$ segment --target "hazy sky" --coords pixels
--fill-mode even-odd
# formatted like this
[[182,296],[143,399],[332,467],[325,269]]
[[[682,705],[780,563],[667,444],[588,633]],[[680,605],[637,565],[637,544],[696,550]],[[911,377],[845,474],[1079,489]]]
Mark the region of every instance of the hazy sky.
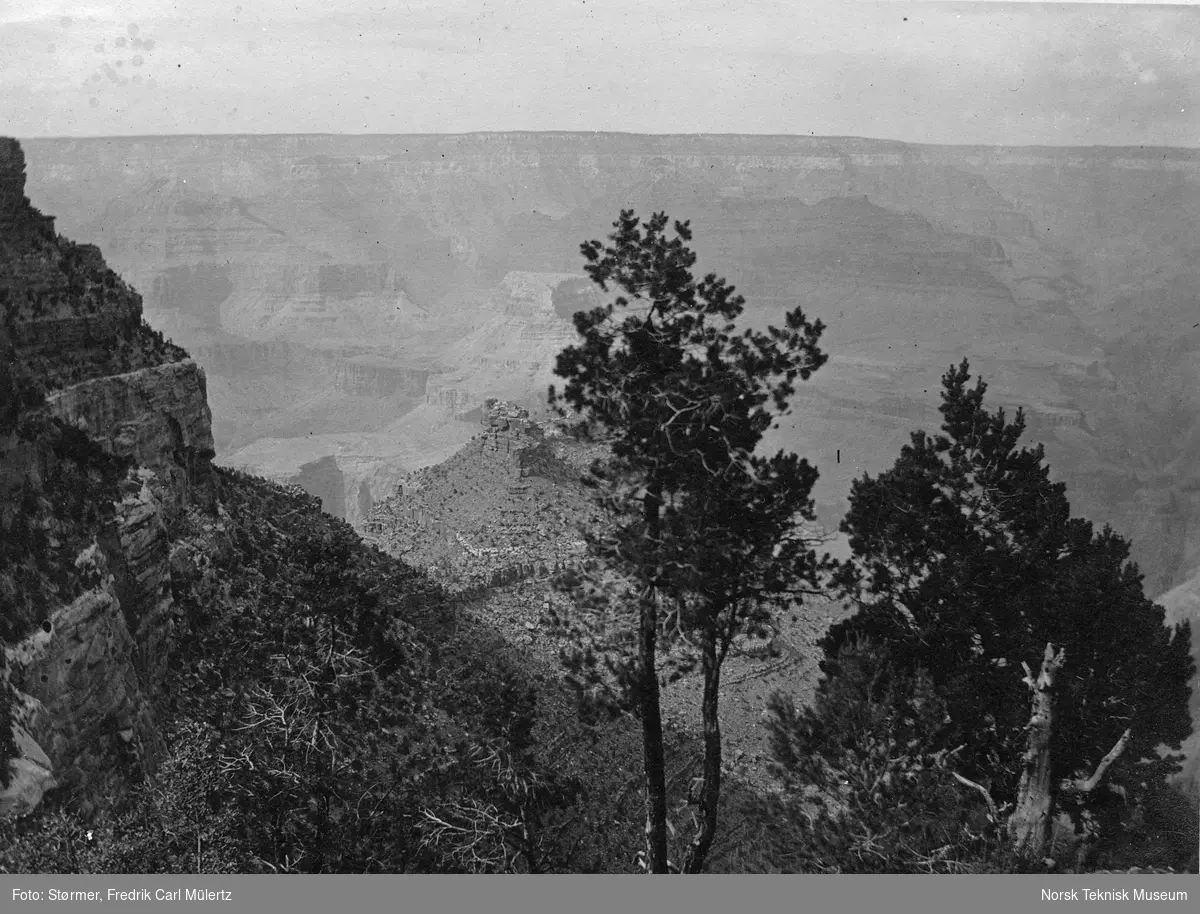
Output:
[[1200,6],[794,0],[245,0],[0,0],[0,133],[21,137],[209,133],[380,133],[527,130],[778,133],[880,137],[931,143],[1200,145]]

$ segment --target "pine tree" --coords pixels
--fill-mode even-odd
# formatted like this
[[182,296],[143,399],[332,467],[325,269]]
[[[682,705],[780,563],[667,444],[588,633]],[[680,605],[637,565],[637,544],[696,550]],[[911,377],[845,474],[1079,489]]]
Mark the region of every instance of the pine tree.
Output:
[[1000,805],[1016,799],[1031,705],[1023,665],[1036,676],[1048,644],[1066,655],[1056,672],[1050,757],[1056,804],[1077,813],[1100,797],[1096,789],[1078,790],[1116,748],[1121,752],[1107,770],[1107,783],[1130,798],[1179,769],[1177,750],[1192,728],[1187,709],[1191,671],[1189,628],[1166,628],[1163,610],[1145,597],[1138,567],[1129,560],[1129,544],[1107,526],[1098,532],[1088,520],[1072,517],[1063,482],[1052,482],[1043,447],[1017,447],[1025,426],[1021,410],[1010,422],[1002,409],[990,411],[983,404],[986,386],[981,379],[971,388],[967,361],[943,376],[942,434],[914,433],[890,471],[855,481],[842,531],[849,535],[853,558],[838,571],[841,583],[860,602],[858,614],[832,628],[823,642],[825,674],[838,676],[838,652],[848,640],[865,637],[886,649],[897,668],[928,670],[947,709],[947,720],[936,737],[942,749],[962,746],[963,775],[981,782]]
[[[631,211],[623,211],[607,246],[595,240],[581,246],[589,276],[605,292],[613,285],[622,293],[610,304],[574,315],[581,342],[560,353],[555,372],[568,381],[561,396],[550,388],[551,406],[568,405],[581,416],[579,431],[607,441],[612,455],[598,470],[599,501],[612,523],[589,535],[589,549],[603,570],[575,580],[574,636],[568,658],[581,691],[594,699],[605,696],[635,708],[642,724],[647,812],[646,867],[652,872],[667,872],[667,810],[659,675],[698,663],[703,675],[702,715],[705,752],[696,829],[683,870],[702,871],[716,827],[721,773],[721,741],[718,713],[720,668],[735,636],[768,621],[770,601],[814,587],[819,563],[801,524],[814,518],[810,493],[818,472],[795,454],[756,455],[762,436],[785,411],[797,378],[805,380],[827,360],[818,346],[823,324],[808,321],[799,307],[786,314],[783,328],[739,330],[735,322],[744,310],[744,299],[713,273],[696,282],[689,224],[674,222],[675,237],[667,238],[668,217],[660,212],[643,224]],[[659,652],[667,655],[668,665],[659,670]]]

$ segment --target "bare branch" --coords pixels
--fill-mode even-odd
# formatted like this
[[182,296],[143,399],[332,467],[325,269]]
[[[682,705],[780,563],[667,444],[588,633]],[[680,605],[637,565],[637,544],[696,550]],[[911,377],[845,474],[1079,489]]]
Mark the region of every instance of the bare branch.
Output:
[[999,815],[995,802],[987,789],[977,782],[968,779],[957,772],[951,771],[952,776],[960,783],[979,792],[986,802],[993,821],[999,822]]
[[1069,785],[1072,790],[1084,794],[1092,792],[1099,784],[1110,767],[1120,756],[1125,750],[1131,738],[1132,732],[1131,728],[1127,728],[1114,746],[1103,758],[1092,775],[1087,778],[1080,778],[1070,781]]

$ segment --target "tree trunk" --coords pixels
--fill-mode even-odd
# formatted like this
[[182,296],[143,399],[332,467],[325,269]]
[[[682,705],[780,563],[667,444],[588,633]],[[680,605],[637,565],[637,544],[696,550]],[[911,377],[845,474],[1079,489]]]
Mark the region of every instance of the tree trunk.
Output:
[[640,658],[642,670],[640,686],[640,711],[643,739],[646,818],[645,834],[646,844],[646,865],[650,873],[667,873],[667,807],[665,781],[665,763],[659,687],[656,665],[657,613],[653,592],[642,599],[640,631]]
[[1048,642],[1037,680],[1030,673],[1025,680],[1033,692],[1031,717],[1028,727],[1027,747],[1023,759],[1023,767],[1014,810],[1008,821],[1009,834],[1018,857],[1038,862],[1045,857],[1051,827],[1054,802],[1051,775],[1051,744],[1053,733],[1054,679],[1064,660],[1065,651],[1061,650],[1056,653],[1052,644]]
[[721,782],[722,744],[718,713],[719,703],[720,669],[715,636],[711,633],[704,638],[702,661],[704,683],[702,701],[704,759],[700,800],[699,826],[690,846],[684,869],[684,873],[702,873],[716,831]]
[[[642,596],[640,610],[639,647],[641,674],[639,703],[643,738],[646,819],[645,834],[647,871],[654,874],[668,874],[667,833],[667,802],[665,780],[665,762],[659,685],[656,661],[658,618],[657,594],[654,586]],[[644,515],[654,554],[658,553],[659,513],[661,505],[661,490],[651,487],[644,500]]]

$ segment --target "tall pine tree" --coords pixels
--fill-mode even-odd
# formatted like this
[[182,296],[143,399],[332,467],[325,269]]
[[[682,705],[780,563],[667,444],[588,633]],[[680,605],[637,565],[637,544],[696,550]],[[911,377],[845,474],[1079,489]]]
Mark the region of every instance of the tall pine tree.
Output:
[[822,323],[808,321],[799,307],[786,314],[781,328],[739,330],[735,322],[744,310],[744,299],[714,273],[696,281],[689,224],[674,222],[675,237],[667,237],[668,217],[659,212],[643,224],[631,211],[623,211],[606,245],[596,240],[582,245],[589,275],[605,292],[613,285],[620,293],[611,304],[574,315],[581,342],[560,353],[555,372],[568,381],[561,397],[551,390],[551,404],[564,401],[582,415],[582,429],[607,441],[612,451],[600,474],[599,499],[610,523],[589,537],[589,546],[603,572],[575,594],[571,662],[581,692],[605,695],[636,710],[642,724],[647,812],[646,866],[654,873],[668,871],[666,801],[659,656],[673,648],[701,666],[704,756],[696,831],[682,868],[690,873],[702,871],[715,832],[721,782],[720,669],[734,638],[768,619],[770,602],[813,586],[818,562],[802,524],[814,518],[810,494],[818,472],[794,454],[757,455],[762,436],[785,411],[797,379],[806,379],[827,360],[818,346]]

